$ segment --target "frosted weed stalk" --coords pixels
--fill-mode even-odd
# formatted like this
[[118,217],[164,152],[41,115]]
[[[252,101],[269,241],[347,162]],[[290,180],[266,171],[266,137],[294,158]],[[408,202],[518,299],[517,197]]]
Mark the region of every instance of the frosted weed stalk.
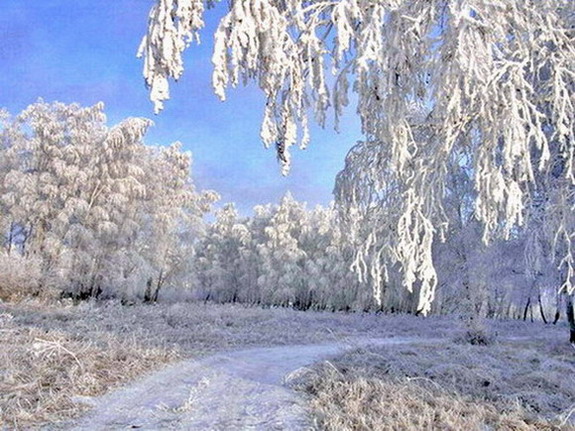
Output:
[[158,409],[165,412],[175,413],[177,414],[191,411],[198,398],[203,390],[210,384],[210,380],[206,377],[202,377],[196,385],[191,388],[188,397],[184,403],[177,407],[170,407],[163,403],[157,406]]

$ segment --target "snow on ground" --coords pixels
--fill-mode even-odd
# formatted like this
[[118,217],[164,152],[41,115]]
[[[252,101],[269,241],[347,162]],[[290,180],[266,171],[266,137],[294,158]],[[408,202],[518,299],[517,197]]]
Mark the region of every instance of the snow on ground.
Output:
[[[460,322],[452,317],[425,318],[402,315],[381,315],[362,313],[301,312],[288,309],[265,309],[245,306],[183,303],[175,304],[122,306],[118,303],[50,304],[29,302],[18,304],[0,304],[0,334],[0,350],[3,362],[10,365],[0,375],[0,419],[9,426],[25,429],[44,425],[45,430],[70,425],[69,419],[78,416],[92,405],[100,406],[96,417],[102,421],[115,421],[115,409],[130,410],[131,401],[138,406],[128,418],[140,427],[155,420],[163,420],[175,429],[210,424],[216,429],[228,429],[239,416],[248,429],[258,429],[259,424],[273,425],[293,419],[295,428],[303,416],[302,406],[293,393],[280,384],[284,375],[302,366],[342,351],[349,343],[368,339],[414,337],[427,341],[438,338],[450,340],[462,331]],[[557,342],[566,337],[566,328],[519,322],[488,322],[491,331],[502,337],[546,337]],[[168,361],[174,364],[155,375],[154,370],[162,369]],[[88,418],[77,427],[91,427]],[[153,384],[168,389],[155,390]],[[275,400],[266,404],[262,400]],[[126,381],[135,381],[133,386]]]
[[68,429],[79,430],[95,430],[135,428],[149,430],[167,429],[180,430],[306,430],[312,426],[303,399],[284,384],[287,376],[305,366],[363,344],[394,345],[422,341],[399,337],[379,340],[355,340],[351,343],[338,343],[260,348],[214,355],[201,360],[191,360],[173,365],[135,384],[109,394],[96,401],[92,412],[79,422],[71,425]]

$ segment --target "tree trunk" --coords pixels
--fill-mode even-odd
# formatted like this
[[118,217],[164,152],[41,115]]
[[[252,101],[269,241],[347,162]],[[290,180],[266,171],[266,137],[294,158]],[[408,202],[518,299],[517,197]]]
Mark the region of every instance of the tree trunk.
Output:
[[545,324],[549,323],[548,322],[545,315],[542,302],[541,295],[540,293],[538,296],[538,301],[540,313],[542,319]]
[[553,325],[554,325],[560,320],[561,314],[561,297],[562,295],[557,293],[556,296],[556,311],[554,316]]
[[163,285],[164,279],[164,274],[163,269],[162,269],[159,274],[158,279],[155,290],[152,296],[152,302],[156,303],[158,300],[159,292],[161,289]]
[[531,303],[531,298],[529,297],[525,306],[523,314],[523,320],[524,322],[527,318],[528,313]]
[[555,314],[554,319],[552,323],[554,324],[552,325],[557,325],[555,324],[559,321],[560,317],[560,312],[557,308],[557,310]]
[[151,289],[153,280],[150,276],[150,278],[148,278],[146,285],[146,289],[145,289],[143,301],[144,303],[148,303],[151,302],[152,297],[152,293]]
[[567,308],[566,313],[570,328],[570,342],[575,345],[575,312],[573,304],[573,295],[569,295],[568,294],[566,304],[567,302]]

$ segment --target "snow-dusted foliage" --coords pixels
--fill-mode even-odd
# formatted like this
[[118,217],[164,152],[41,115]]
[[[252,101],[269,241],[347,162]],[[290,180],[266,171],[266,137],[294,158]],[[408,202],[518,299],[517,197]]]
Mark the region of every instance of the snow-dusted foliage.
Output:
[[198,243],[193,275],[196,297],[219,302],[240,302],[266,305],[289,306],[301,309],[359,310],[376,308],[368,286],[361,285],[349,268],[354,254],[335,222],[336,213],[333,209],[318,207],[310,211],[288,193],[278,205],[255,206],[253,216],[246,218],[239,217],[233,205],[227,205],[218,212],[215,220],[208,228],[205,237]]
[[[3,244],[1,263],[19,260],[40,267],[37,291],[54,286],[76,297],[105,295],[132,296],[137,295],[153,301],[164,283],[177,272],[186,256],[184,242],[191,244],[202,228],[202,217],[215,197],[212,193],[197,193],[190,179],[190,155],[181,151],[179,144],[157,148],[145,146],[142,140],[151,121],[139,118],[130,118],[111,128],[107,128],[102,103],[86,109],[76,105],[37,102],[14,118],[6,121],[0,133],[2,162],[0,198]],[[183,238],[186,232],[193,238]]]
[[[290,169],[289,147],[299,142],[303,147],[309,142],[308,117],[311,113],[322,126],[330,109],[338,120],[353,91],[357,96],[357,107],[366,141],[350,153],[345,174],[338,183],[338,199],[350,226],[358,226],[361,244],[355,267],[363,278],[373,278],[378,299],[391,267],[400,266],[406,289],[419,293],[419,311],[429,312],[439,278],[432,259],[432,244],[449,230],[444,204],[449,164],[463,155],[471,169],[474,215],[482,224],[484,242],[496,237],[509,237],[536,217],[544,217],[546,225],[528,243],[534,246],[546,234],[545,243],[554,245],[547,254],[561,266],[563,291],[573,292],[575,269],[572,240],[575,233],[573,216],[575,169],[575,2],[569,0],[376,0],[232,0],[215,34],[213,86],[217,95],[224,100],[226,87],[253,79],[267,96],[261,134],[266,145],[275,145],[284,171]],[[148,33],[140,49],[145,58],[144,72],[157,110],[168,97],[168,78],[178,78],[183,70],[182,52],[203,24],[204,8],[211,3],[198,0],[158,0],[151,13]]]
[[[397,265],[390,265],[380,285],[373,279],[382,275],[368,270],[361,281],[351,269],[363,263],[357,258],[357,246],[352,240],[362,235],[350,231],[347,224],[341,222],[338,211],[332,206],[326,208],[319,206],[310,210],[287,193],[278,205],[271,204],[256,206],[251,217],[241,217],[232,203],[219,210],[197,243],[187,272],[181,282],[196,300],[220,302],[236,302],[269,306],[286,306],[300,309],[341,310],[421,313],[419,292],[405,290],[403,270]],[[433,314],[460,314],[473,320],[476,316],[538,320],[553,322],[562,316],[563,300],[557,290],[560,274],[552,260],[541,254],[536,274],[524,254],[534,255],[529,252],[530,231],[516,229],[510,239],[497,238],[486,244],[482,243],[483,228],[473,215],[472,185],[463,165],[456,164],[459,168],[450,170],[450,180],[445,203],[445,214],[450,226],[444,242],[434,238],[431,257],[437,270],[437,285],[435,298],[429,312]],[[378,285],[377,296],[372,289]]]
[[[187,283],[196,299],[219,302],[237,302],[270,306],[288,306],[300,309],[361,310],[416,313],[420,311],[418,291],[410,292],[404,288],[402,271],[391,265],[376,299],[373,290],[375,274],[368,272],[366,279],[360,281],[350,267],[358,264],[356,247],[351,241],[347,225],[339,223],[338,213],[333,207],[308,209],[287,193],[279,204],[256,206],[251,217],[240,217],[232,203],[220,209],[197,245]],[[432,258],[438,270],[437,294],[429,313],[438,314],[456,314],[552,320],[556,309],[556,270],[549,264],[533,279],[523,257],[526,235],[518,236],[510,240],[496,239],[488,246],[481,243],[482,229],[463,208],[449,207],[451,233],[445,242],[434,241]],[[463,201],[454,197],[453,203]]]

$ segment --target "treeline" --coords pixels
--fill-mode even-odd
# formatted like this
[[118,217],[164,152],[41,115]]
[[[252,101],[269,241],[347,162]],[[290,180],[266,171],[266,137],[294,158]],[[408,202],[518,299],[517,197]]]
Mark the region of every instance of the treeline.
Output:
[[[191,154],[182,152],[180,144],[163,147],[145,146],[143,139],[151,121],[134,117],[108,128],[102,105],[86,108],[75,105],[37,103],[15,117],[3,113],[0,135],[0,228],[4,235],[0,257],[0,300],[32,295],[68,296],[78,300],[90,298],[119,298],[125,301],[188,300],[230,302],[321,310],[403,312],[417,313],[419,296],[417,282],[411,292],[405,288],[405,271],[398,265],[387,267],[385,273],[377,273],[357,249],[366,242],[360,233],[372,230],[340,224],[337,209],[320,207],[311,210],[288,194],[279,203],[256,206],[251,217],[240,216],[232,203],[216,211],[210,224],[204,220],[218,196],[214,192],[197,192],[191,177]],[[444,242],[433,243],[433,258],[439,280],[431,312],[437,314],[469,312],[486,316],[555,321],[560,306],[558,271],[549,258],[552,251],[532,231],[515,230],[508,241],[495,240],[486,246],[482,240],[482,230],[457,188],[466,183],[460,178],[453,178],[446,213],[449,218],[449,231]],[[464,194],[473,190],[466,185]]]
[[231,203],[216,213],[216,218],[199,242],[196,251],[192,287],[194,299],[222,302],[239,302],[264,305],[290,306],[300,309],[319,309],[342,310],[370,309],[375,306],[373,296],[366,285],[359,282],[356,275],[349,268],[354,255],[352,246],[337,227],[334,210],[320,207],[308,211],[303,203],[297,202],[288,192],[279,205],[255,206],[253,217],[241,218]]
[[[197,244],[189,286],[191,297],[196,300],[223,302],[237,302],[270,306],[288,306],[300,309],[399,312],[417,313],[418,301],[417,286],[411,293],[404,288],[401,267],[394,268],[386,274],[382,292],[373,291],[375,273],[360,281],[351,267],[359,264],[353,237],[337,222],[337,212],[332,208],[317,207],[310,211],[288,193],[278,205],[257,206],[251,217],[240,217],[232,204],[228,205],[216,213],[215,221],[208,226],[203,237]],[[471,313],[494,318],[510,318],[553,321],[560,307],[560,298],[556,289],[558,281],[556,268],[550,263],[533,276],[529,272],[523,252],[528,236],[518,234],[510,240],[493,241],[488,247],[482,243],[482,228],[477,222],[457,223],[453,220],[449,239],[434,245],[434,258],[439,274],[439,283],[432,309],[433,314]]]

